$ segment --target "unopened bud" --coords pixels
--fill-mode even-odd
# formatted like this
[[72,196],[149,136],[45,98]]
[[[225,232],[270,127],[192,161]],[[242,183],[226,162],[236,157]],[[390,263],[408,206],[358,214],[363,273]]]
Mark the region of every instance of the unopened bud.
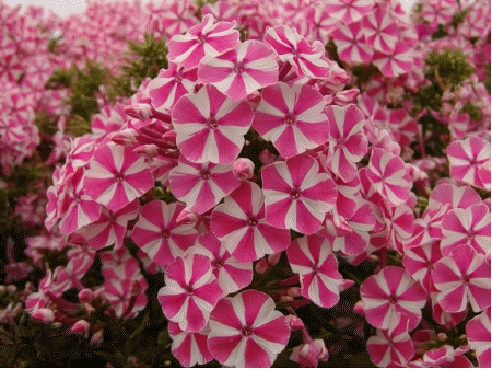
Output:
[[293,298],[300,297],[302,297],[302,289],[299,287],[290,287],[287,291],[287,295]]
[[359,301],[354,304],[354,305],[353,309],[355,313],[362,315],[364,315],[364,311],[363,304],[362,300]]
[[339,92],[335,95],[335,103],[340,104],[348,104],[354,101],[357,96],[359,95],[360,91],[359,89],[349,89],[351,90],[346,90]]
[[280,297],[279,301],[284,302],[294,302],[294,300],[291,296],[287,296],[284,295],[280,296]]
[[265,257],[264,257],[260,259],[259,260],[255,266],[255,272],[260,275],[262,275],[266,273],[269,268],[269,266]]
[[255,164],[250,160],[246,158],[239,158],[233,162],[233,170],[234,176],[240,180],[241,181],[245,181],[250,178],[254,175]]
[[275,265],[279,262],[281,255],[281,253],[278,253],[269,255],[268,254],[267,261],[270,266],[274,266]]
[[286,322],[291,326],[292,330],[296,331],[300,331],[304,329],[305,326],[303,322],[298,316],[292,314],[288,314],[290,315],[285,316]]
[[152,159],[156,157],[158,155],[159,151],[158,147],[156,145],[152,144],[146,144],[138,147],[133,150],[133,152],[143,156],[144,157],[148,159]]
[[445,333],[441,332],[442,333],[438,333],[436,337],[438,341],[443,342],[445,342],[447,339],[447,335]]
[[138,133],[135,129],[129,128],[120,131],[112,132],[107,136],[111,139],[111,140],[119,145],[123,146],[127,146],[137,142],[137,139]]
[[141,103],[139,104],[129,105],[124,108],[125,113],[130,116],[136,118],[144,120],[149,119],[153,117],[153,107],[149,104]]
[[267,149],[265,149],[261,151],[259,155],[259,159],[263,165],[267,165],[273,163],[273,161],[276,159],[276,155],[271,152]]
[[44,323],[53,323],[55,319],[55,315],[53,311],[48,309],[38,309],[34,311],[31,315],[33,320]]
[[177,219],[176,220],[177,225],[187,224],[192,223],[196,223],[199,219],[199,217],[197,213],[193,211],[188,208],[184,208],[178,215]]
[[88,333],[90,329],[90,323],[84,320],[79,320],[79,321],[73,324],[71,328],[72,333],[85,334],[83,335],[88,334]]
[[90,341],[92,345],[94,345],[98,346],[102,344],[104,340],[104,332],[103,330],[99,330],[93,334]]
[[349,279],[343,279],[342,282],[342,284],[338,286],[339,291],[343,291],[353,286],[355,282],[353,280]]
[[174,144],[176,144],[176,140],[177,134],[175,130],[173,129],[168,131],[167,131],[163,134],[162,138],[167,141],[169,141]]
[[87,303],[89,304],[93,302],[94,296],[93,291],[90,289],[86,288],[81,290],[78,295],[79,301],[82,303]]

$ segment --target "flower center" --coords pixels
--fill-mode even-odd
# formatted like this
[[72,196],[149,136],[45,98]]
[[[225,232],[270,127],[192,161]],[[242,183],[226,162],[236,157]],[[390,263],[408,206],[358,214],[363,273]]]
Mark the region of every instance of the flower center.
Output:
[[296,121],[296,117],[292,114],[290,113],[286,115],[284,119],[284,123],[288,125],[293,125]]
[[218,268],[222,268],[224,265],[224,260],[221,258],[220,257],[216,258],[212,263],[212,266]]
[[319,269],[317,265],[316,264],[313,268],[313,274],[318,274],[319,270]]
[[187,290],[186,294],[189,296],[193,296],[195,295],[194,293],[194,289],[193,291],[192,287],[188,286],[186,286],[186,292]]
[[245,69],[245,66],[243,61],[237,61],[234,68],[234,72],[240,74],[238,73],[243,73]]
[[300,188],[297,187],[293,189],[291,193],[291,197],[292,199],[296,199],[301,195],[301,191]]
[[242,328],[242,333],[244,336],[248,336],[252,334],[253,330],[253,328],[249,326],[246,326]]
[[169,230],[167,229],[163,229],[161,234],[163,238],[169,238],[170,234]]
[[201,34],[199,35],[198,36],[198,43],[203,44],[207,42],[207,36],[202,34]]
[[212,117],[208,118],[207,122],[208,126],[212,129],[216,129],[218,126],[218,121],[214,118],[216,117]]
[[398,300],[396,296],[395,295],[391,295],[390,294],[389,299],[390,304],[394,304],[397,303]]
[[468,284],[470,281],[470,277],[466,274],[464,275],[463,275],[461,279],[464,284]]
[[210,171],[207,169],[202,169],[200,173],[201,178],[204,180],[209,180],[211,176]]
[[116,177],[116,181],[120,183],[123,182],[124,178],[124,177],[121,173],[117,173],[115,179]]
[[258,223],[258,219],[254,216],[249,218],[248,223],[251,227],[256,227]]

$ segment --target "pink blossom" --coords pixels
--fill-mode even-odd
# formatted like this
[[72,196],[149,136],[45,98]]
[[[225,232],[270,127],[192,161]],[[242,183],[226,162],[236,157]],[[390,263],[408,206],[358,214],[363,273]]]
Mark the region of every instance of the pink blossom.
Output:
[[340,59],[355,64],[360,63],[367,64],[371,62],[375,50],[367,43],[366,39],[365,28],[363,28],[361,22],[354,22],[356,23],[344,24],[340,24],[338,28],[330,35],[337,47],[337,51]]
[[233,164],[194,163],[190,162],[181,154],[177,166],[169,173],[169,182],[173,195],[180,200],[185,202],[187,207],[191,210],[196,212],[202,214],[209,210],[219,203],[224,196],[228,195],[242,183],[233,175]]
[[442,221],[442,230],[444,238],[441,243],[443,255],[447,255],[452,251],[454,247],[462,243],[466,243],[473,247],[478,253],[486,254],[490,252],[491,238],[491,218],[489,208],[484,204],[472,205],[466,209],[452,209],[447,212]]
[[325,343],[323,339],[315,339],[311,342],[302,344],[302,345],[294,347],[292,355],[288,358],[293,361],[297,362],[302,367],[309,367],[311,368],[318,367],[319,360],[324,361],[328,360],[329,355]]
[[[104,299],[110,303],[110,310],[114,311],[117,317],[129,319],[136,316],[139,312],[143,310],[147,304],[148,300],[145,290],[148,288],[147,280],[139,273],[132,279],[118,279],[116,278],[106,279],[104,286],[102,288]],[[137,296],[132,296],[130,292],[135,281],[138,281],[142,289],[142,293]]]
[[264,43],[257,41],[247,41],[245,42],[239,42],[235,49],[227,52],[223,55],[216,57],[208,55],[202,58],[198,70],[198,76],[202,81],[211,83],[220,91],[229,97],[234,101],[238,101],[244,98],[249,94],[259,89],[278,82],[278,65],[276,61],[276,54],[270,46]]
[[339,21],[344,24],[348,24],[359,21],[367,14],[372,11],[375,3],[371,0],[326,0],[323,4],[325,8],[331,15],[333,17]]
[[171,348],[174,357],[177,358],[181,365],[185,367],[193,367],[196,365],[203,365],[212,360],[213,358],[210,353],[207,346],[208,333],[210,332],[210,328],[207,326],[201,331],[196,333],[192,333],[181,330],[178,323],[170,321],[167,326],[168,332],[173,341]]
[[275,310],[275,303],[267,294],[253,289],[241,292],[232,298],[225,298],[219,301],[211,314],[209,323],[211,330],[208,340],[208,347],[212,356],[225,366],[246,367],[269,367],[288,343],[290,335],[290,327],[281,313]]
[[375,52],[372,62],[383,74],[385,77],[392,78],[398,77],[400,75],[410,72],[413,66],[413,51],[410,46],[401,40],[399,40],[396,44],[394,51],[390,55],[379,52]]
[[207,84],[196,93],[192,93],[182,96],[175,105],[172,111],[172,122],[177,135],[176,142],[179,149],[185,158],[193,162],[203,163],[208,161],[215,163],[232,163],[244,146],[244,136],[247,132],[252,122],[253,116],[253,111],[246,102],[234,102],[211,85]]
[[286,249],[290,243],[290,231],[273,227],[265,220],[265,198],[260,187],[254,183],[246,182],[239,187],[229,196],[224,199],[224,203],[218,206],[212,211],[211,220],[211,228],[214,233],[224,244],[227,250],[239,261],[244,263],[248,262],[252,262],[267,254],[272,254],[280,252]]
[[202,22],[191,27],[185,35],[175,35],[169,40],[168,45],[169,51],[167,55],[168,60],[183,65],[186,69],[197,68],[203,56],[208,55],[213,57],[217,57],[230,50],[234,49],[239,41],[239,34],[237,30],[233,30],[234,22],[219,22],[214,24],[212,15],[208,14],[203,16]]
[[458,186],[448,183],[440,183],[435,186],[429,199],[429,207],[432,208],[440,207],[447,204],[452,208],[456,208],[465,209],[472,205],[479,204],[483,202],[477,192],[468,186]]
[[37,309],[32,312],[31,315],[32,319],[39,322],[46,323],[53,323],[55,319],[55,314],[52,310],[44,308],[40,308],[42,309]]
[[89,333],[90,327],[90,323],[84,320],[79,320],[72,325],[71,330],[72,332],[85,335]]
[[319,173],[319,164],[310,156],[303,153],[283,162],[272,163],[264,168],[261,174],[266,207],[266,221],[275,227],[286,229],[292,229],[307,234],[315,233],[325,218],[327,212],[335,205],[337,194],[336,185],[326,173]]
[[293,69],[296,75],[300,77],[318,78],[322,79],[327,78],[330,74],[330,64],[324,56],[325,52],[324,46],[321,42],[317,41],[311,44],[301,35],[297,33],[294,28],[282,25],[272,27],[268,27],[264,37],[264,41],[274,48],[277,53],[279,58],[283,62],[288,62]]
[[159,265],[165,267],[176,259],[175,258],[182,255],[186,249],[194,244],[199,234],[194,227],[195,223],[181,224],[178,225],[176,220],[179,214],[185,207],[184,205],[179,203],[167,204],[161,200],[153,200],[141,208],[140,216],[132,231],[131,238],[141,249],[141,250],[149,255],[151,259]]
[[455,179],[466,183],[476,187],[485,188],[479,175],[479,171],[485,164],[491,160],[491,149],[490,142],[478,137],[470,137],[464,140],[457,140],[448,145],[446,152],[448,157],[450,174]]
[[444,310],[448,312],[458,312],[465,311],[469,301],[473,312],[479,312],[490,306],[491,287],[490,286],[490,265],[487,261],[485,255],[477,253],[472,247],[466,244],[462,244],[455,247],[450,253],[435,264],[432,273],[432,279],[437,290],[439,291],[437,295],[437,300]]
[[126,206],[133,200],[142,195],[153,187],[154,181],[149,167],[139,155],[133,153],[131,148],[125,148],[111,143],[96,150],[90,164],[90,169],[85,172],[84,183],[84,188],[87,194],[93,198],[96,202],[105,206],[109,209],[115,211],[119,210]]
[[456,350],[450,345],[445,345],[438,348],[431,349],[425,352],[423,356],[423,365],[426,367],[457,367],[461,368],[468,367],[472,367],[472,365],[468,358],[462,354],[462,350],[456,349]]
[[328,140],[330,153],[330,160],[327,160],[327,168],[336,175],[340,177],[343,182],[347,183],[353,180],[358,173],[356,163],[360,161],[366,153],[367,149],[367,140],[364,134],[363,129],[365,121],[364,116],[360,110],[353,104],[342,107],[331,105],[326,107],[325,111],[327,115],[329,123],[329,136]]
[[336,256],[330,250],[330,242],[315,234],[313,234],[293,241],[287,251],[290,264],[294,273],[299,274],[301,278],[302,295],[311,300],[316,304],[324,308],[330,308],[339,302],[339,291],[342,284],[342,277],[338,271],[338,262]]
[[379,3],[376,7],[373,12],[369,13],[364,19],[364,32],[366,36],[366,42],[376,50],[386,53],[392,53],[395,49],[398,38],[398,27],[396,22],[392,18],[388,6],[383,3]]
[[183,257],[179,257],[166,268],[165,281],[165,286],[160,289],[158,293],[158,299],[162,306],[164,314],[168,320],[178,323],[181,330],[193,333],[200,332],[206,325],[209,319],[210,313],[223,293],[218,281],[213,274],[210,260],[206,255],[192,254],[188,254]]
[[419,281],[429,296],[433,286],[431,277],[431,273],[434,264],[442,258],[441,248],[439,242],[433,242],[417,245],[405,250],[402,260],[403,265],[412,278]]
[[480,314],[467,322],[466,327],[466,332],[468,343],[471,349],[475,351],[479,363],[479,367],[490,367],[491,363],[491,308],[489,307]]
[[309,149],[314,149],[327,141],[329,132],[327,116],[323,112],[326,105],[321,94],[311,86],[307,85],[295,84],[291,87],[282,81],[277,84],[263,89],[261,95],[262,99],[255,113],[253,126],[264,139],[270,140],[279,151],[281,156],[287,159],[292,157]]
[[236,177],[237,178],[241,181],[245,181],[250,178],[253,177],[254,173],[255,165],[252,161],[246,158],[239,158],[233,162],[233,172]]
[[426,293],[422,288],[419,283],[412,279],[405,269],[397,266],[386,266],[380,270],[380,272],[364,280],[360,289],[366,320],[377,328],[384,329],[392,328],[398,321],[397,316],[400,312],[408,317],[408,329],[411,330],[418,326],[421,319],[422,314],[421,310],[424,306],[427,299]]

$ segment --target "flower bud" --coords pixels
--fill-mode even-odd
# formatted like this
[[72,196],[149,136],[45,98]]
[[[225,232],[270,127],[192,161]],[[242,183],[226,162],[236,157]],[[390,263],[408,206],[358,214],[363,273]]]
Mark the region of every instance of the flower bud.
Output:
[[267,149],[265,149],[261,151],[259,155],[259,159],[263,165],[267,165],[273,163],[273,162],[276,158],[276,155],[272,153]]
[[274,266],[275,265],[279,262],[281,255],[281,253],[278,253],[269,255],[268,254],[267,261],[270,266]]
[[260,259],[259,260],[255,266],[255,272],[260,275],[262,275],[266,273],[269,268],[267,261],[265,257],[264,257]]
[[438,341],[443,342],[445,342],[447,339],[447,335],[445,333],[441,332],[442,333],[438,333],[436,337]]
[[130,116],[135,118],[142,119],[142,120],[149,119],[153,117],[153,107],[149,104],[144,104],[140,103],[140,104],[129,105],[124,108],[125,113]]
[[245,158],[239,158],[233,162],[233,170],[234,176],[240,180],[241,181],[245,181],[253,176],[255,167],[254,163],[250,160]]
[[127,146],[137,142],[137,139],[138,133],[135,129],[129,128],[118,131],[112,132],[108,134],[108,138],[119,145],[123,146]]
[[302,297],[302,289],[299,287],[290,287],[287,292],[287,295],[294,298],[298,297]]
[[176,220],[177,225],[187,224],[192,223],[196,223],[199,219],[199,215],[195,212],[191,210],[188,208],[184,208],[178,215],[177,219]]
[[102,344],[104,340],[104,331],[101,329],[93,334],[90,341],[92,345],[94,345],[98,346]]
[[353,311],[358,314],[363,315],[364,315],[364,311],[362,299],[354,304]]
[[290,314],[286,316],[285,315],[286,322],[290,325],[292,330],[297,331],[302,331],[305,327],[304,323],[303,322],[300,318],[295,315],[291,314]]
[[155,158],[158,154],[159,149],[156,145],[152,144],[146,144],[138,147],[133,150],[133,152],[143,156],[143,157],[147,159],[151,159]]
[[308,343],[295,347],[294,346],[293,352],[289,359],[299,363],[301,367],[318,367],[318,361],[320,360],[324,361],[328,360],[329,354],[323,339],[316,339]]
[[175,130],[173,129],[166,132],[162,135],[162,138],[167,141],[169,141],[173,144],[176,145],[176,140],[177,134]]
[[79,320],[79,321],[73,324],[71,328],[71,331],[75,333],[82,334],[88,334],[90,329],[90,323],[84,320]]
[[53,323],[55,319],[55,315],[53,311],[48,309],[38,309],[34,311],[33,311],[31,315],[33,320],[44,323]]
[[79,301],[82,303],[87,303],[89,304],[93,302],[94,296],[93,291],[90,289],[86,288],[81,290],[78,295]]

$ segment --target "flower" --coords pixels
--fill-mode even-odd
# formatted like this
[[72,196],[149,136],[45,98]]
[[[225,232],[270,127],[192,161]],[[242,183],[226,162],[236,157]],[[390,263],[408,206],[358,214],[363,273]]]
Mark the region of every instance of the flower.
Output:
[[163,200],[153,200],[141,208],[140,216],[132,231],[131,236],[132,240],[160,266],[165,267],[169,264],[174,261],[176,257],[183,255],[187,248],[193,245],[198,237],[198,233],[194,227],[195,223],[177,224],[176,219],[185,206],[179,203],[174,203],[167,205]]
[[473,312],[479,312],[490,306],[491,287],[490,283],[491,271],[485,255],[479,253],[469,245],[463,244],[457,246],[446,256],[434,264],[434,268],[432,271],[432,279],[437,290],[439,291],[437,295],[437,301],[445,311],[454,313],[466,310],[469,301]]
[[420,245],[417,245],[405,250],[402,260],[403,265],[412,278],[419,281],[427,293],[430,294],[433,286],[431,276],[431,272],[435,263],[442,258],[441,248],[439,242],[433,242]]
[[427,299],[427,295],[418,282],[414,281],[407,272],[403,268],[395,266],[386,266],[376,274],[365,279],[360,287],[360,291],[364,312],[367,322],[380,329],[392,329],[398,322],[397,316],[401,313],[408,317],[408,329],[411,330],[418,326],[421,319],[422,314],[421,310],[424,306]]
[[307,234],[315,233],[325,218],[326,214],[335,204],[337,196],[337,186],[326,173],[319,173],[319,164],[310,156],[303,153],[283,162],[278,162],[267,165],[261,173],[266,209],[266,221],[275,227],[286,229],[292,228],[293,230]]
[[229,97],[234,101],[238,101],[244,98],[249,94],[259,89],[278,82],[278,65],[276,59],[276,54],[270,46],[264,43],[257,41],[247,41],[245,42],[239,42],[234,50],[229,51],[222,55],[216,57],[207,55],[201,59],[198,70],[198,76],[202,81],[211,83],[220,91]]
[[164,314],[168,320],[178,323],[181,330],[193,333],[200,332],[206,325],[209,319],[210,313],[223,293],[218,281],[213,274],[210,260],[206,255],[193,254],[189,254],[178,258],[166,268],[165,279],[165,286],[160,289],[158,293],[158,299],[162,306]]
[[185,158],[193,162],[232,163],[242,149],[245,141],[244,136],[247,132],[252,122],[254,112],[246,102],[234,102],[211,85],[207,84],[196,93],[186,94],[179,99],[172,110],[172,123],[177,135],[176,140],[177,146]]
[[467,322],[466,329],[467,340],[470,348],[476,351],[476,355],[479,363],[479,367],[490,367],[491,363],[491,308],[489,307],[480,314]]
[[323,112],[326,105],[322,95],[310,85],[295,84],[291,87],[283,82],[278,82],[278,84],[264,88],[261,94],[262,99],[256,110],[252,126],[265,140],[270,140],[283,158],[287,159],[304,152],[308,149],[313,149],[325,143],[328,138],[329,130],[327,116]]
[[413,67],[413,51],[410,46],[400,39],[396,44],[392,54],[387,54],[379,52],[375,52],[372,62],[383,74],[386,77],[391,78],[395,78],[402,74],[410,72]]
[[293,240],[287,251],[287,255],[293,272],[299,274],[301,278],[301,283],[302,295],[311,300],[316,304],[324,308],[330,308],[339,302],[339,291],[343,282],[342,277],[338,271],[338,262],[336,256],[330,250],[330,242],[315,234]]
[[193,367],[196,365],[203,365],[212,360],[213,358],[208,349],[207,344],[208,333],[210,332],[210,328],[207,325],[202,331],[192,333],[181,330],[178,323],[170,321],[167,326],[167,330],[173,341],[171,348],[174,357],[177,358],[181,365],[185,367]]
[[275,310],[275,303],[266,293],[251,289],[241,292],[232,298],[225,298],[219,301],[210,315],[209,325],[211,330],[208,340],[208,347],[212,356],[225,366],[246,367],[269,367],[277,356],[288,343],[290,335],[290,327],[281,313]]
[[293,361],[297,362],[302,367],[309,367],[311,368],[318,367],[319,360],[326,361],[329,355],[325,343],[323,339],[315,339],[311,342],[305,343],[299,346],[294,347],[293,352],[289,358]]
[[366,36],[366,43],[375,49],[384,53],[392,53],[395,49],[398,38],[398,25],[392,18],[387,5],[383,3],[380,3],[376,5],[375,9],[364,17],[364,33]]
[[243,263],[252,262],[267,254],[274,254],[282,251],[286,249],[290,243],[290,232],[285,229],[279,229],[270,225],[265,218],[265,211],[264,196],[260,187],[254,183],[245,182],[235,190],[231,195],[224,198],[224,203],[218,206],[212,211],[210,228],[214,233],[223,243],[228,251],[239,261]]
[[366,30],[360,21],[348,24],[340,24],[338,28],[330,34],[337,47],[338,54],[341,60],[347,61],[353,63],[360,63],[369,64],[373,58],[374,50],[366,40],[368,35],[364,34]]

